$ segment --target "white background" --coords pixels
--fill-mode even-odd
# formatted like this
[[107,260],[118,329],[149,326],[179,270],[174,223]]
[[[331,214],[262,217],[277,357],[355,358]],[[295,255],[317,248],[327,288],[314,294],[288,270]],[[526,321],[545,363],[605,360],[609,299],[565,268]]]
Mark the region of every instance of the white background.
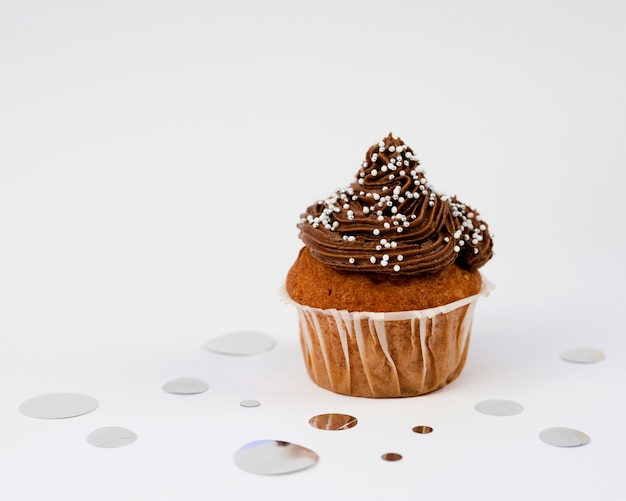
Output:
[[[515,499],[626,500],[624,406],[626,346],[623,320],[626,241],[623,170],[626,160],[626,2],[620,1],[269,1],[0,1],[0,452],[0,498],[5,499],[101,500],[292,499]],[[310,383],[301,360],[295,313],[276,293],[300,247],[295,223],[306,206],[351,181],[368,147],[391,131],[413,147],[434,186],[478,208],[494,232],[496,257],[482,269],[498,288],[477,306],[468,364],[458,381],[428,396],[398,400],[370,400],[335,395]],[[258,438],[291,441],[314,449],[322,459],[310,470],[279,477],[256,476],[237,469],[231,457],[240,446]],[[94,396],[101,404],[95,412],[74,419],[46,421],[22,416],[18,405],[31,397],[52,392],[79,392]],[[201,348],[213,336],[246,329],[266,331],[278,340],[273,351],[250,357],[224,357]],[[130,447],[106,450],[87,445],[86,435],[100,426],[125,426],[139,437]],[[592,437],[589,446],[570,449],[551,447],[538,440],[538,432],[553,425],[577,428]],[[326,433],[307,425],[311,415],[342,411],[360,419],[355,429]],[[524,405],[524,413],[507,419],[478,414],[473,404],[488,398],[508,398]],[[164,382],[183,375],[204,378],[211,388],[202,395],[182,397],[161,392]],[[605,351],[607,360],[590,366],[560,361],[561,350],[587,345]],[[404,460],[393,463],[379,459],[384,452],[400,452]],[[246,409],[238,405],[246,397],[261,400],[260,408]],[[433,426],[429,436],[410,432],[414,425]]]

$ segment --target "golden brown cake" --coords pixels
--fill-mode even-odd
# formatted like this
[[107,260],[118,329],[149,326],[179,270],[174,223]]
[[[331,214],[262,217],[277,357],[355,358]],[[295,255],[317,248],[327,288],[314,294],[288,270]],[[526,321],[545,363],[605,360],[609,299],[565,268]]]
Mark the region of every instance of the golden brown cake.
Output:
[[355,311],[387,312],[394,311],[421,310],[447,304],[478,293],[482,285],[482,279],[478,270],[467,270],[453,263],[439,272],[417,276],[405,275],[390,276],[373,273],[361,273],[334,269],[315,259],[307,247],[303,247],[298,257],[288,273],[286,285],[290,297],[296,302],[316,308]]
[[478,271],[492,256],[492,240],[487,225],[476,211],[456,198],[438,193],[427,180],[412,149],[390,134],[370,148],[353,183],[307,208],[298,225],[304,246],[287,275],[286,292],[297,306],[302,350],[309,375],[318,386],[343,394],[370,397],[394,397],[419,395],[441,388],[459,375],[465,363],[474,307],[479,296],[488,294],[491,286]]

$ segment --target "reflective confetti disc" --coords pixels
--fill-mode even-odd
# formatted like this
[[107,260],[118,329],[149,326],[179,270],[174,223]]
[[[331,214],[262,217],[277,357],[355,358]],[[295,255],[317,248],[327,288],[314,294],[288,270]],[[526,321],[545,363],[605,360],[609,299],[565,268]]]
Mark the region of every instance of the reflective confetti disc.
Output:
[[205,392],[209,387],[207,383],[201,379],[190,377],[182,377],[171,380],[165,384],[162,388],[163,391],[174,394],[196,394]]
[[604,360],[605,356],[603,352],[594,348],[590,348],[582,347],[566,350],[560,354],[560,358],[566,361],[574,363],[595,363]]
[[247,472],[263,475],[277,475],[290,473],[302,470],[311,467],[319,460],[319,456],[313,451],[305,447],[288,442],[273,440],[261,440],[247,443],[237,451],[234,458],[236,465]]
[[275,339],[263,332],[251,331],[242,331],[228,334],[211,339],[204,344],[204,348],[210,351],[222,354],[233,355],[251,355],[265,352],[273,348],[275,344]]
[[419,425],[412,428],[412,431],[419,434],[428,434],[432,432],[433,431],[433,427],[423,425]]
[[104,448],[112,448],[123,447],[132,444],[137,439],[137,435],[133,431],[121,427],[112,426],[108,427],[102,427],[90,433],[87,437],[87,442],[95,447]]
[[321,414],[310,418],[309,423],[312,426],[318,429],[325,430],[345,430],[356,426],[358,421],[355,417],[345,414],[329,413],[331,414]]
[[540,439],[547,444],[559,447],[577,447],[587,445],[591,440],[589,436],[582,432],[574,429],[563,427],[554,427],[543,430],[539,435]]
[[240,405],[243,407],[251,408],[260,406],[260,402],[257,400],[251,399],[241,400]]
[[86,414],[95,410],[99,406],[98,401],[94,398],[86,395],[73,393],[54,393],[52,394],[47,394],[32,398],[22,403],[19,409],[24,414],[31,417],[43,419],[60,419],[74,417]]
[[508,400],[495,399],[491,400],[485,400],[475,404],[475,410],[484,414],[495,416],[510,416],[518,414],[523,411],[523,406],[516,402]]

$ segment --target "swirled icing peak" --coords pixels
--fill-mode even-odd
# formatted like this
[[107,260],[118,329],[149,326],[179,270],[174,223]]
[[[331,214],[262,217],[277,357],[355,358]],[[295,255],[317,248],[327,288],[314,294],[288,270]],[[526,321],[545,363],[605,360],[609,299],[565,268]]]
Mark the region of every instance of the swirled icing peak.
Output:
[[307,208],[298,225],[300,237],[315,258],[336,269],[363,272],[416,275],[436,272],[454,263],[468,269],[476,269],[484,265],[492,256],[492,239],[487,226],[478,212],[456,198],[439,193],[428,181],[412,149],[391,134],[370,147],[353,182]]

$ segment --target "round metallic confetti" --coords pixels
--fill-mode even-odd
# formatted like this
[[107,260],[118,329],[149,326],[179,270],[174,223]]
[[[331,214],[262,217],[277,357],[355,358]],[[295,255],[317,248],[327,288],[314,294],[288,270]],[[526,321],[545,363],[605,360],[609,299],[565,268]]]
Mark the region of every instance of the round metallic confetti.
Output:
[[544,442],[550,445],[560,447],[577,447],[587,445],[591,440],[589,436],[582,432],[574,429],[563,427],[552,427],[544,430],[539,434],[539,438]]
[[103,427],[93,431],[87,437],[87,442],[95,447],[104,448],[112,448],[123,447],[132,444],[137,439],[137,435],[133,431],[121,427],[112,426],[108,427]]
[[566,361],[576,363],[595,363],[604,360],[605,356],[603,352],[597,349],[593,348],[582,347],[566,350],[560,354],[560,358]]
[[392,461],[390,462],[402,460],[403,456],[402,455],[397,453],[390,452],[382,455],[381,458],[386,461]]
[[265,333],[253,331],[244,331],[224,335],[211,339],[204,344],[204,348],[217,353],[231,355],[251,355],[261,353],[269,350],[274,347],[275,341],[272,337]]
[[162,388],[163,391],[174,394],[197,394],[205,392],[209,387],[207,383],[201,379],[190,377],[182,377],[171,380],[165,384]]
[[22,403],[19,409],[24,414],[31,417],[43,419],[60,419],[74,417],[86,414],[95,410],[99,404],[95,398],[86,395],[73,393],[56,393],[52,394],[47,394],[32,398]]
[[357,418],[346,414],[330,413],[328,414],[323,414],[317,415],[309,419],[309,424],[317,429],[337,431],[338,430],[345,430],[354,427],[358,422]]
[[241,400],[240,405],[243,407],[251,408],[260,406],[260,402],[257,400],[251,399]]
[[412,428],[412,431],[419,434],[428,434],[432,432],[433,431],[433,427],[423,425],[419,425]]
[[263,475],[277,475],[290,473],[302,470],[311,467],[319,460],[319,456],[313,451],[305,447],[288,442],[273,440],[261,440],[248,443],[239,449],[235,454],[234,459],[237,466],[248,472]]
[[475,404],[475,409],[481,413],[493,416],[510,416],[520,414],[523,410],[523,406],[516,402],[508,400],[495,399],[491,400],[485,400]]

